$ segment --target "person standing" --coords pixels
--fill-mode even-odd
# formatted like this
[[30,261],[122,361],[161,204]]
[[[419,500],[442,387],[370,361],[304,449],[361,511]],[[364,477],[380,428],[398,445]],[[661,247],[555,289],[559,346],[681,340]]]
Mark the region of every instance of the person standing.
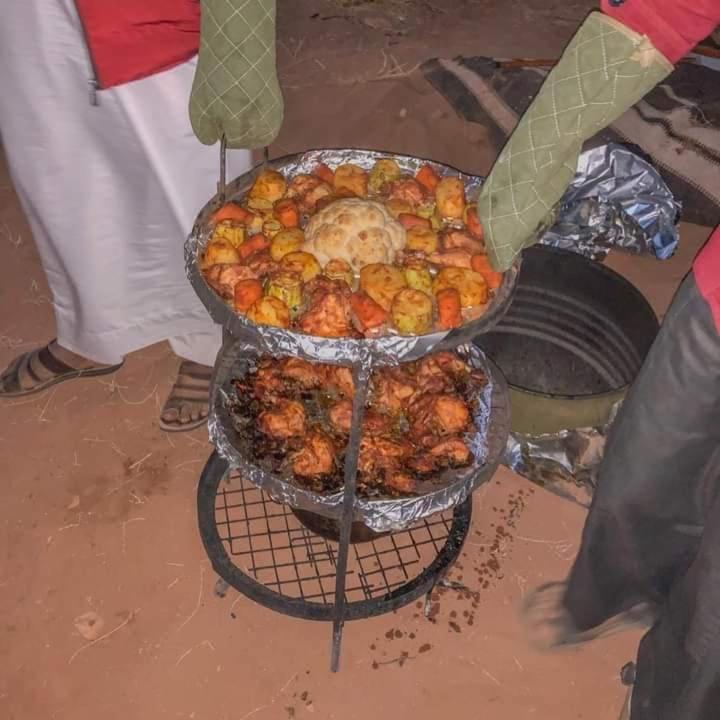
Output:
[[[628,705],[632,720],[712,720],[720,714],[720,423],[720,230],[715,229],[677,293],[654,344],[611,429],[599,473],[597,489],[586,521],[579,551],[567,581],[547,584],[530,594],[522,611],[531,642],[540,648],[549,649],[579,643],[633,626],[650,626],[639,647],[635,682]],[[665,77],[677,62],[720,24],[720,0],[602,0],[602,13],[592,13],[578,30],[501,153],[482,190],[478,205],[492,262],[501,271],[551,222],[555,207],[575,171],[577,157],[584,141],[613,121]]]
[[[128,353],[165,339],[181,360],[178,375],[159,420],[163,430],[190,430],[205,422],[211,369],[221,342],[220,328],[215,326],[186,279],[182,246],[198,211],[216,191],[219,168],[218,149],[201,144],[195,135],[187,111],[198,63],[201,5],[195,0],[124,0],[119,4],[96,0],[23,0],[4,7],[0,33],[0,132],[13,183],[31,227],[52,294],[57,338],[43,347],[16,357],[0,376],[0,399],[36,393],[59,382],[116,372]],[[262,122],[263,132],[246,132],[231,145],[228,171],[232,177],[251,169],[251,148],[267,145],[278,131],[283,109],[274,67],[274,0],[234,1],[236,5],[262,9],[264,54],[273,60],[262,68],[277,105],[271,114],[237,94],[244,81],[235,79],[236,96],[225,96],[222,116],[214,109],[217,128],[253,129]],[[234,60],[238,78],[257,62],[258,51],[240,40],[224,53]],[[217,40],[200,51],[205,55],[219,49]]]

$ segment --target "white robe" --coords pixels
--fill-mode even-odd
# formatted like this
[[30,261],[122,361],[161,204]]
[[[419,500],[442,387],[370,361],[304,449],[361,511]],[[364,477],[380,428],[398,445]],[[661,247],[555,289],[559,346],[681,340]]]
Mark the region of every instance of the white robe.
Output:
[[[191,287],[184,272],[183,244],[199,210],[215,192],[219,169],[219,148],[202,146],[192,133],[187,108],[196,59],[143,80],[98,92],[99,106],[89,104],[90,65],[80,25],[72,0],[18,0],[4,5],[0,22],[0,131],[14,184],[29,221],[52,292],[59,344],[97,362],[116,363],[130,352],[167,338],[178,355],[205,364],[213,364],[220,342],[220,328],[214,325]],[[251,157],[248,151],[232,151],[228,159],[228,179],[250,169]]]

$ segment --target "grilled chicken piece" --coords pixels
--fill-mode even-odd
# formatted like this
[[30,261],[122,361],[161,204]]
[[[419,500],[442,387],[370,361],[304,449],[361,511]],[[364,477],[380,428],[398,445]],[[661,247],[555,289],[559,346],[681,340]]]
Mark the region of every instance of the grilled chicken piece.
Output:
[[306,390],[318,388],[323,384],[323,367],[298,358],[288,358],[279,362],[278,371],[282,376]]
[[303,332],[311,335],[334,338],[351,336],[356,334],[351,322],[350,305],[348,298],[341,292],[326,292],[318,291],[314,294],[312,303],[299,319],[298,325]]
[[354,394],[354,382],[351,368],[335,365],[328,365],[324,367],[324,381],[327,388],[346,398],[352,398]]
[[351,400],[340,400],[329,409],[329,420],[332,427],[335,431],[344,434],[349,434],[351,429],[352,419],[352,406],[353,404]]
[[464,250],[472,254],[482,254],[486,252],[485,244],[480,240],[472,236],[469,232],[462,230],[451,230],[441,235],[441,242],[442,248],[446,251]]
[[365,475],[373,477],[385,469],[394,469],[414,452],[411,443],[395,441],[381,437],[364,436],[361,440],[358,464],[358,470]]
[[374,409],[390,415],[398,415],[405,409],[415,396],[417,392],[417,387],[412,380],[406,373],[398,368],[385,368],[378,371],[373,379],[373,390],[371,398],[371,403]]
[[262,412],[258,418],[259,429],[266,435],[275,439],[283,440],[304,435],[306,426],[306,416],[302,404],[289,400],[278,400],[272,407]]
[[234,296],[234,290],[235,286],[240,280],[251,279],[255,279],[257,276],[249,267],[238,264],[231,264],[227,265],[214,265],[203,272],[205,278],[209,285],[225,300],[232,300]]
[[471,452],[461,437],[454,436],[442,439],[426,451],[410,459],[407,464],[413,471],[423,474],[434,473],[449,467],[454,468],[467,466],[472,458]]
[[460,396],[449,394],[433,394],[421,396],[409,406],[408,417],[410,424],[410,433],[414,440],[426,446],[434,444],[434,438],[436,438],[459,433],[466,429],[470,422],[470,415],[467,405]]
[[388,470],[383,471],[383,484],[391,489],[403,494],[411,494],[417,490],[417,483],[410,473]]
[[293,454],[291,460],[293,473],[298,476],[308,478],[331,474],[335,465],[335,447],[331,439],[321,431],[312,431],[307,434],[300,450]]
[[456,250],[432,253],[428,257],[428,261],[432,264],[443,267],[457,267],[470,269],[472,254],[468,251],[460,248]]
[[452,391],[458,383],[468,376],[469,368],[463,361],[451,352],[441,352],[425,357],[416,363],[415,380],[420,391],[424,393],[439,393]]
[[385,191],[389,200],[401,200],[407,202],[414,207],[421,205],[425,201],[426,196],[422,187],[417,181],[412,178],[405,178],[387,184]]

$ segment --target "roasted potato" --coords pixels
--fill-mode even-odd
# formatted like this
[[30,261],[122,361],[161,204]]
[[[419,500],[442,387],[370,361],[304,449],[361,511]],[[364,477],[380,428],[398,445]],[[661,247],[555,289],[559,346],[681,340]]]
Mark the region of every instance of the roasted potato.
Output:
[[397,220],[401,214],[412,214],[414,210],[413,206],[407,201],[399,199],[390,199],[384,204],[389,213]]
[[247,201],[248,208],[266,220],[274,217],[274,202],[261,198],[257,198],[249,197]]
[[326,277],[332,280],[340,280],[345,282],[352,288],[354,277],[352,267],[346,261],[339,259],[333,259],[326,263],[324,270],[324,273]]
[[420,335],[425,333],[432,327],[432,302],[430,296],[419,290],[411,288],[404,288],[394,297],[391,308],[391,314],[394,325],[399,332],[406,335]]
[[406,232],[406,241],[405,248],[407,251],[422,252],[428,255],[437,251],[439,242],[437,232],[428,228],[421,228],[417,227],[411,229]]
[[432,284],[432,277],[426,264],[422,261],[412,261],[405,266],[404,271],[405,278],[408,286],[413,289],[418,290],[428,295],[433,295]]
[[338,194],[343,190],[349,191],[354,195],[361,198],[366,197],[368,186],[368,175],[363,169],[351,163],[347,163],[336,167],[334,178],[334,187]]
[[287,189],[287,184],[283,175],[275,170],[265,169],[257,176],[249,193],[250,198],[264,200],[273,203],[280,199],[284,196]]
[[360,272],[360,288],[386,311],[390,311],[393,299],[398,292],[408,286],[404,275],[401,269],[395,266],[381,263],[373,263],[362,268]]
[[267,325],[284,328],[288,328],[290,324],[290,313],[288,308],[282,301],[275,297],[264,296],[255,302],[247,311],[247,318],[256,324],[261,325]]
[[488,287],[487,283],[481,274],[467,268],[453,267],[447,267],[440,270],[433,283],[433,292],[437,295],[442,289],[453,288],[459,292],[462,306],[469,307],[486,304],[488,297]]
[[203,254],[201,266],[204,270],[214,265],[227,264],[236,264],[240,263],[240,257],[238,252],[234,245],[224,238],[210,242],[207,246]]
[[244,242],[246,235],[246,229],[244,225],[236,220],[225,219],[217,223],[211,238],[211,242],[215,242],[219,240],[226,240],[236,248]]
[[265,236],[272,239],[279,233],[284,229],[278,220],[273,219],[269,219],[264,222],[262,227],[262,231]]
[[443,177],[437,185],[435,192],[436,201],[439,214],[442,218],[453,219],[462,219],[466,205],[464,184],[458,177]]
[[288,271],[297,273],[305,283],[310,281],[321,273],[321,267],[314,255],[310,253],[301,251],[294,251],[283,256],[280,262],[281,268]]
[[379,159],[374,165],[370,171],[368,179],[368,187],[371,192],[378,194],[385,183],[391,182],[399,179],[402,173],[401,169],[395,160],[391,159]]
[[285,255],[300,250],[304,242],[305,238],[303,231],[298,228],[288,228],[279,231],[272,239],[270,247],[270,252],[272,259],[276,262],[280,262]]
[[297,310],[302,301],[302,283],[298,274],[293,272],[284,271],[276,274],[268,283],[266,291],[266,295],[282,300],[292,313]]
[[419,217],[427,219],[431,221],[433,216],[436,214],[436,204],[433,199],[433,201],[426,201],[419,205],[417,207],[415,211]]

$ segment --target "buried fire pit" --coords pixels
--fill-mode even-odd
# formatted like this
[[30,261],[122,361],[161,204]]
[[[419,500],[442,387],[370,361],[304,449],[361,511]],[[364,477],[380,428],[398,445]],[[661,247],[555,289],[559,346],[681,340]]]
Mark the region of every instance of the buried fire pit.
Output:
[[639,371],[659,329],[658,320],[645,298],[633,285],[609,268],[571,252],[545,247],[535,247],[525,251],[515,296],[507,313],[491,331],[477,338],[476,342],[501,368],[509,384],[512,435],[506,459],[510,466],[533,481],[563,495],[587,505],[594,487],[595,471],[601,457],[605,431],[616,408]]

